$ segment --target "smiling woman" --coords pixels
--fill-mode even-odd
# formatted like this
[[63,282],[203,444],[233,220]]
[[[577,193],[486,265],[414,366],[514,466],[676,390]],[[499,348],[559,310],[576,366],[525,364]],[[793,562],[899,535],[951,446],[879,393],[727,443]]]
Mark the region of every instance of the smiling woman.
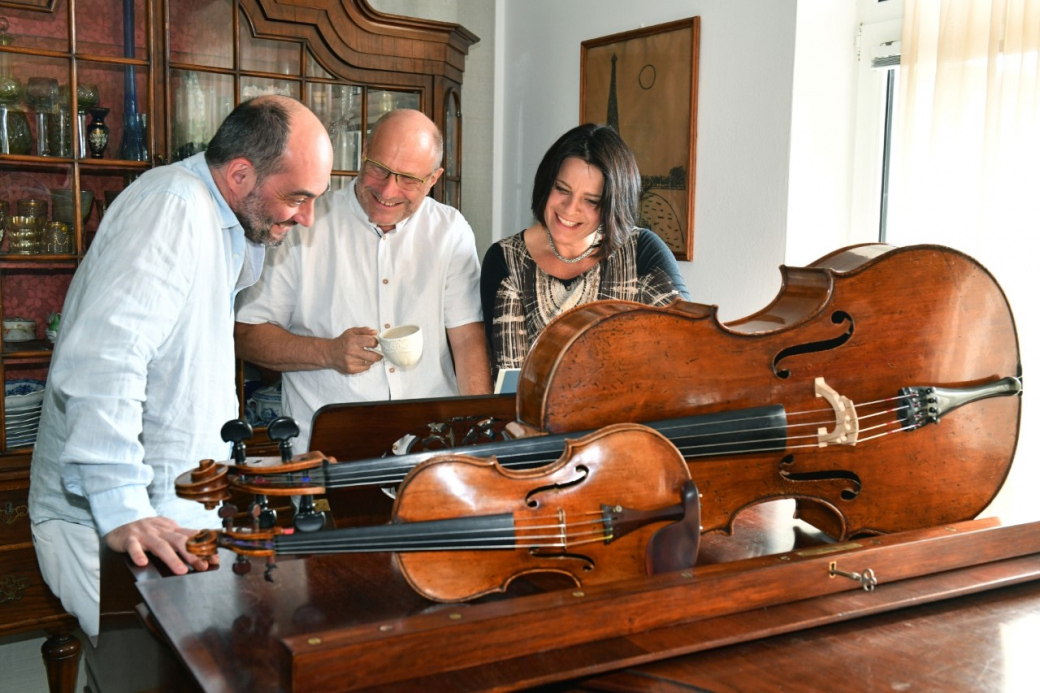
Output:
[[595,300],[620,299],[660,306],[688,296],[674,256],[657,234],[637,226],[640,177],[633,153],[611,127],[586,124],[568,131],[547,151],[537,171],[532,198],[532,211],[538,223],[492,246],[484,257],[481,279],[481,294],[486,333],[495,372],[521,366],[534,339],[553,318],[572,308]]

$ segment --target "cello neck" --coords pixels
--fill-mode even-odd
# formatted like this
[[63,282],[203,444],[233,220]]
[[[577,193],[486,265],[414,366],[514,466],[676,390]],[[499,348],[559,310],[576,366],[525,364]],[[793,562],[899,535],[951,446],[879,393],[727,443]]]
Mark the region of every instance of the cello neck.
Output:
[[[785,449],[787,424],[783,405],[773,405],[651,422],[644,424],[662,434],[677,447],[684,457],[738,454],[744,452],[776,451]],[[448,453],[445,449],[347,462],[343,464],[325,466],[325,488],[338,488],[379,485],[394,486],[400,483],[411,469],[422,462]],[[505,468],[519,470],[535,468],[555,461],[563,453],[566,440],[582,437],[592,431],[582,431],[465,446],[465,455],[483,458],[496,457],[499,464]]]

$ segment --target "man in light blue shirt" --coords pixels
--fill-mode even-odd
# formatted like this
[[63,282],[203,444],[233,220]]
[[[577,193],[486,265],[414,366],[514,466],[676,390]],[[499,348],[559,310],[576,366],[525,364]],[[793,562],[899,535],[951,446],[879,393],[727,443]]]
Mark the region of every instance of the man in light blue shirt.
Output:
[[98,559],[100,540],[144,566],[150,551],[176,574],[208,568],[207,561],[186,552],[185,543],[196,529],[217,526],[214,512],[175,496],[174,479],[204,458],[226,459],[230,447],[219,438],[222,423],[237,416],[234,380],[233,307],[236,294],[259,278],[266,246],[277,245],[294,225],[313,223],[313,201],[327,189],[332,162],[331,145],[322,123],[301,103],[284,97],[261,97],[240,105],[223,123],[205,152],[179,163],[150,170],[122,192],[109,209],[68,291],[49,375],[32,467],[29,507],[38,558],[44,579],[89,636],[97,635],[100,570]]

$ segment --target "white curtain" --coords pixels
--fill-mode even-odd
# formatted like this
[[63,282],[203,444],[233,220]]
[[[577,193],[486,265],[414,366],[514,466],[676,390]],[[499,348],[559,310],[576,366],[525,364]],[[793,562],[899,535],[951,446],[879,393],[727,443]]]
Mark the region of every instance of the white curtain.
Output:
[[906,0],[900,69],[899,120],[895,141],[890,227],[899,238],[944,242],[966,250],[977,246],[992,232],[1023,234],[1037,229],[1040,201],[1040,0]]
[[[893,244],[940,243],[963,251],[976,258],[993,273],[1007,294],[1016,319],[1025,376],[1038,364],[1038,310],[1033,307],[1040,284],[1033,249],[1040,240],[1040,0],[905,0],[897,123],[894,138],[888,238]],[[1040,481],[1040,436],[1040,407],[1031,406],[1028,393],[1023,400],[1022,433],[1012,475],[1031,474],[1022,481],[1035,487]]]

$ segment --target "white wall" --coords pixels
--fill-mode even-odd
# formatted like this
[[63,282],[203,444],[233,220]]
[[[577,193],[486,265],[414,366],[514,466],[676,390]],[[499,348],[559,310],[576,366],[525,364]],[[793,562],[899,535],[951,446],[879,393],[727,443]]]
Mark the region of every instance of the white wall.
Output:
[[856,68],[857,0],[799,0],[797,10],[790,146],[790,174],[785,258],[789,264],[799,266],[809,263],[835,249],[856,242],[876,240],[878,236],[854,239],[850,227],[850,207],[854,150],[853,141],[856,101]]
[[[481,37],[467,58],[463,93],[464,173],[462,210],[474,228],[481,254],[492,241],[520,231],[532,221],[529,209],[534,173],[545,150],[560,134],[578,123],[580,44],[584,40],[692,16],[701,16],[700,77],[693,261],[681,266],[695,301],[719,304],[722,319],[738,318],[764,306],[780,289],[778,266],[787,259],[789,214],[814,216],[824,215],[816,206],[804,203],[789,212],[790,178],[807,170],[836,183],[836,177],[819,173],[805,157],[791,162],[796,29],[825,36],[828,0],[817,0],[812,14],[802,10],[797,0],[658,0],[653,3],[633,3],[628,0],[398,0],[370,0],[379,11],[460,23]],[[843,201],[832,195],[833,204],[816,228],[829,227]],[[810,200],[812,183],[801,183],[799,200]],[[826,240],[818,245],[830,251],[837,243]],[[820,124],[801,121],[812,132]],[[843,8],[854,0],[839,0]],[[808,78],[798,84],[814,85]]]
[[693,16],[701,16],[700,75],[694,241],[694,260],[681,266],[695,301],[719,304],[722,319],[737,318],[764,306],[779,288],[778,266],[784,261],[787,212],[796,0],[660,0],[635,4],[629,0],[498,0],[496,23],[504,29],[496,53],[497,89],[495,127],[495,239],[518,232],[531,222],[530,198],[535,170],[546,149],[561,134],[578,123],[580,42],[589,39]]

